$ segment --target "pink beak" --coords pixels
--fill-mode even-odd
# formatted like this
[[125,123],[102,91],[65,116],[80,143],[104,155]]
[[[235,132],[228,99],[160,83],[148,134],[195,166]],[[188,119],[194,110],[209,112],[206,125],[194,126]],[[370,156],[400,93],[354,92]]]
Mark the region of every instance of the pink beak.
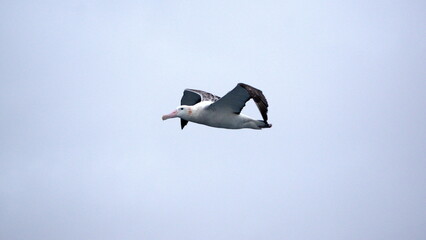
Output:
[[162,120],[166,120],[170,118],[174,118],[177,117],[177,110],[173,111],[172,113],[168,114],[162,116]]

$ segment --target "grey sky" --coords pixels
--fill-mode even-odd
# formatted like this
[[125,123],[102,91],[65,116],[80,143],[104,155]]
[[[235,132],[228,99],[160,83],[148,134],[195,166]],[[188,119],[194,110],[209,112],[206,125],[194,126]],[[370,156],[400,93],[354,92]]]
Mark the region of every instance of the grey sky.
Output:
[[[424,1],[222,1],[6,1],[0,9],[0,239],[256,239],[426,239],[426,100],[426,27],[426,17]],[[270,103],[269,118],[274,127],[262,131],[216,129],[190,123],[182,132],[178,120],[161,121],[161,115],[170,112],[178,105],[184,88],[204,89],[220,96],[232,89],[239,82],[245,82],[262,90]],[[249,115],[261,118],[252,102],[244,111]]]

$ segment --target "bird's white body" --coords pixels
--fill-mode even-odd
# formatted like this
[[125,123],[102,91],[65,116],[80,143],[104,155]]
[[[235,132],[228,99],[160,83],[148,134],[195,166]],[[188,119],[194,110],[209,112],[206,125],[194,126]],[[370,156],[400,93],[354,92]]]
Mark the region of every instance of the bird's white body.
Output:
[[188,111],[183,111],[183,113],[176,115],[185,120],[213,127],[231,129],[251,128],[252,129],[260,129],[264,124],[262,121],[256,120],[244,114],[224,113],[219,109],[215,110],[209,110],[208,107],[214,102],[208,101],[204,101],[192,106],[186,106]]

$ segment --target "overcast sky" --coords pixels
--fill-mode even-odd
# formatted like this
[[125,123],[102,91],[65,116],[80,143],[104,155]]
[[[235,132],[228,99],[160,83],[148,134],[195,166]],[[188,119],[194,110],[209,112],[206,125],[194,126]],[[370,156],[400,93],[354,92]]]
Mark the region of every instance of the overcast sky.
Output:
[[[165,240],[314,239],[377,240],[426,239],[426,1],[73,1],[33,1],[2,1],[0,14],[0,239],[89,240],[130,239]],[[162,122],[161,116],[177,108],[184,88],[202,89],[222,97],[239,82],[244,82],[262,90],[269,102],[269,120],[273,128],[261,130],[223,130],[190,123],[181,131],[178,118]],[[243,113],[261,119],[254,103],[249,102]]]

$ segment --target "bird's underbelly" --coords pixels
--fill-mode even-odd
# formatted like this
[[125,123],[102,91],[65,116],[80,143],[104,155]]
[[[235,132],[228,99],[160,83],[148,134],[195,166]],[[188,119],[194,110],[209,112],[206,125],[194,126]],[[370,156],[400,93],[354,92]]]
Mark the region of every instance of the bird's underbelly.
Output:
[[222,128],[235,129],[244,128],[244,126],[245,118],[239,114],[229,113],[224,114],[219,112],[213,111],[206,111],[205,113],[193,119],[189,120],[196,123],[202,124],[213,127]]

